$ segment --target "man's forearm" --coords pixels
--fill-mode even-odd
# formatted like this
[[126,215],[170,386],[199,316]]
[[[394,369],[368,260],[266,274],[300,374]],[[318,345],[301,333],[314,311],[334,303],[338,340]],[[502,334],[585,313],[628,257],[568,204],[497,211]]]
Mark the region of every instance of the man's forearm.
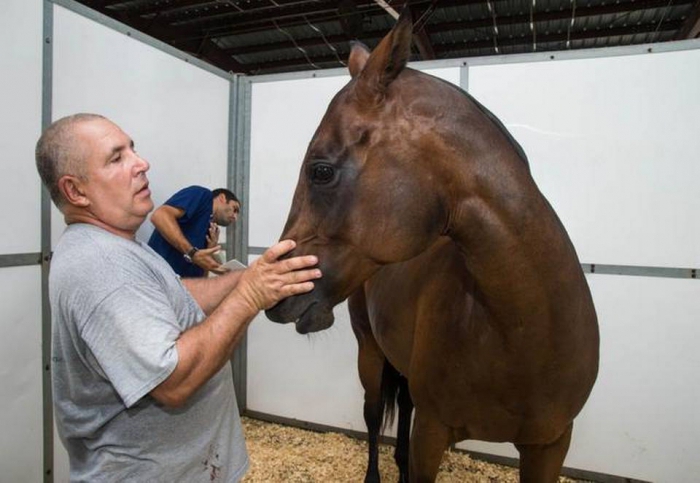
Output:
[[235,270],[220,276],[208,278],[188,278],[182,279],[183,283],[198,304],[206,314],[211,314],[221,303],[224,299],[237,285],[243,270]]
[[175,209],[170,207],[162,206],[152,215],[151,220],[155,228],[165,239],[169,244],[184,254],[192,247],[191,243],[184,235],[178,223]]
[[184,332],[176,343],[178,358],[177,366],[167,379],[150,393],[155,399],[168,406],[176,407],[181,405],[228,362],[233,351],[258,311],[236,292],[227,297],[211,315],[201,323]]
[[[217,306],[204,321],[182,333],[176,343],[178,362],[173,372],[150,393],[155,399],[169,406],[177,406],[182,404],[227,362],[235,346],[240,340],[249,324],[259,311],[272,307],[282,299],[311,291],[314,287],[313,281],[321,277],[321,270],[314,268],[318,263],[318,257],[311,255],[279,259],[295,248],[296,244],[291,240],[284,240],[270,248],[247,269],[208,280],[189,280],[185,282],[199,299],[199,303],[208,308]],[[205,290],[212,290],[220,295],[214,297],[204,296]],[[217,300],[222,293],[227,293],[222,300]]]

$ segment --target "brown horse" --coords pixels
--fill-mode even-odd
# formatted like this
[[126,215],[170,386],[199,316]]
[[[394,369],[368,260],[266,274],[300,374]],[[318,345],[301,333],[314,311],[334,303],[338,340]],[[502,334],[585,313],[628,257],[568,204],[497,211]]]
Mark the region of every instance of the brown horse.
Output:
[[[533,181],[524,152],[495,117],[462,90],[435,78],[406,67],[412,36],[411,18],[405,14],[371,54],[362,45],[354,45],[348,62],[352,79],[333,99],[308,148],[283,237],[298,241],[293,254],[318,254],[324,276],[312,292],[287,299],[267,312],[272,321],[295,322],[298,333],[326,330],[333,322],[332,307],[349,297],[352,323],[359,342],[359,369],[365,392],[365,415],[373,442],[366,481],[376,481],[376,437],[383,407],[381,393],[394,368],[408,381],[408,392],[399,388],[399,444],[395,458],[411,482],[434,481],[444,450],[453,442],[468,439],[514,443],[520,454],[520,474],[522,482],[549,482],[557,480],[570,442],[573,420],[586,402],[597,375],[599,343],[598,326],[591,295],[572,244],[562,224]],[[411,404],[416,404],[408,459],[401,441],[408,438]]]

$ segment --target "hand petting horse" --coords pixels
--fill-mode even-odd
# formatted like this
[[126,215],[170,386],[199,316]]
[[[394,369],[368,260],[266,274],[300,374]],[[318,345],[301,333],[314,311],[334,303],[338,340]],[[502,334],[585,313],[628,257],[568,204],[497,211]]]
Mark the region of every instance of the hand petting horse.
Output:
[[[403,481],[434,482],[444,450],[454,442],[467,439],[514,443],[520,454],[521,482],[556,482],[568,450],[574,420],[591,392],[598,371],[599,337],[595,309],[573,245],[559,219],[534,182],[524,152],[494,115],[458,87],[406,67],[412,39],[411,17],[405,14],[371,54],[361,44],[354,45],[348,62],[352,80],[335,96],[309,145],[283,236],[299,243],[292,255],[317,254],[324,276],[312,292],[288,298],[267,312],[269,319],[295,323],[300,334],[327,329],[333,322],[332,308],[348,297],[353,327],[359,343],[359,372],[365,391],[365,416],[370,436],[370,461],[365,481],[378,481],[376,441],[388,394],[398,394],[400,417],[396,457]],[[411,407],[415,406],[415,416],[408,446]]]

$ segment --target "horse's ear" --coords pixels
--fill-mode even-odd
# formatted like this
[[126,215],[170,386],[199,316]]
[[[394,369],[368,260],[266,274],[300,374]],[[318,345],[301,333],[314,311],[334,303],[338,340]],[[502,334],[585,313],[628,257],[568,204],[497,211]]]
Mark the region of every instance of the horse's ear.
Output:
[[412,39],[413,35],[412,30],[413,25],[409,8],[405,6],[395,26],[382,40],[369,57],[360,77],[364,88],[368,88],[373,93],[383,96],[388,86],[400,73],[406,65],[410,56]]
[[351,44],[351,50],[348,62],[348,66],[352,79],[356,78],[361,73],[364,68],[368,58],[370,57],[370,51],[364,44],[358,41],[353,41]]

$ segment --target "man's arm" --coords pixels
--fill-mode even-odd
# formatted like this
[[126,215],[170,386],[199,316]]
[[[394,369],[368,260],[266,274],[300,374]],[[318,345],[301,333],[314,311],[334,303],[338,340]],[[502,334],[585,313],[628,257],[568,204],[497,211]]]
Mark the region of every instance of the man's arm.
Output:
[[175,407],[180,406],[227,363],[235,346],[241,338],[250,322],[260,310],[267,309],[286,297],[307,292],[313,289],[313,280],[321,276],[320,270],[308,268],[319,263],[314,255],[277,260],[294,248],[295,244],[292,240],[285,240],[270,248],[246,270],[240,272],[235,288],[202,323],[182,333],[176,344],[178,363],[168,378],[150,393],[156,400],[167,406]]
[[[151,221],[156,229],[166,240],[171,245],[183,254],[187,253],[193,246],[190,242],[184,235],[177,220],[186,214],[183,209],[168,205],[162,205],[154,211],[151,217]],[[221,264],[213,258],[213,254],[219,251],[219,247],[204,249],[197,251],[192,258],[193,263],[207,271],[213,271],[217,273],[221,271]]]
[[199,278],[186,278],[182,279],[183,283],[198,304],[207,315],[211,314],[231,291],[236,287],[244,270],[234,270],[220,276],[209,278],[205,277]]

